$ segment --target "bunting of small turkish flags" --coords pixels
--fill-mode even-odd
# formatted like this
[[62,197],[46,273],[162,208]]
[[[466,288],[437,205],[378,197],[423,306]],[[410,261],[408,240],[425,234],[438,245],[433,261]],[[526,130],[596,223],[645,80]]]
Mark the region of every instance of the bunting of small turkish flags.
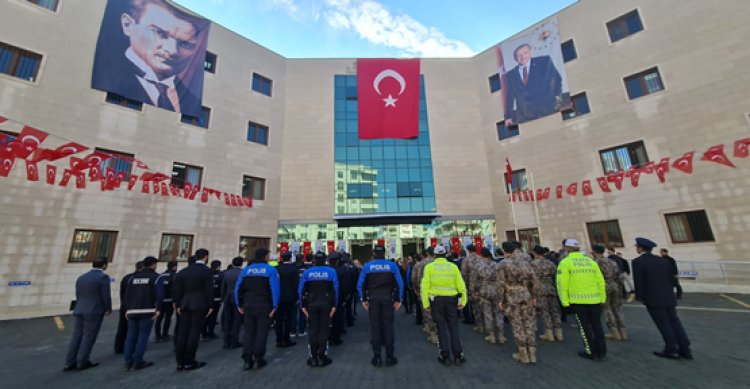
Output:
[[734,168],[737,167],[729,160],[724,151],[724,145],[722,144],[720,145],[712,146],[705,152],[701,158],[702,161],[708,161],[713,162]]
[[132,191],[133,187],[137,184],[139,176],[132,173],[128,180],[128,186],[127,190],[130,191]]
[[577,182],[574,182],[570,184],[566,190],[566,193],[571,196],[576,196],[577,192],[578,184]]
[[483,244],[483,240],[481,236],[474,236],[473,241],[474,245],[478,252],[484,247]]
[[37,162],[27,160],[26,163],[27,180],[30,181],[38,181],[39,179],[39,175],[38,171]]
[[59,186],[66,187],[68,183],[73,172],[71,169],[65,169],[61,180],[59,184]]
[[311,254],[312,249],[310,241],[307,241],[303,242],[303,253],[305,257],[306,257]]
[[245,206],[249,208],[252,208],[253,204],[253,200],[252,197],[243,197],[242,200]]
[[631,166],[631,167],[626,174],[626,176],[629,176],[631,180],[631,186],[634,187],[638,187],[639,183],[639,179],[641,174],[641,170],[637,168]]
[[175,197],[182,197],[181,190],[178,186],[171,184],[169,186],[170,194]]
[[524,201],[528,202],[532,200],[530,199],[528,191],[523,191],[523,193]]
[[558,185],[556,188],[556,195],[557,199],[562,199],[563,197],[563,187],[562,185]]
[[55,184],[57,168],[56,166],[48,164],[47,166],[46,164],[46,180],[47,184],[51,185]]
[[94,165],[89,171],[89,180],[93,182],[100,181],[104,179],[103,173],[100,165]]
[[207,203],[209,199],[210,194],[208,190],[205,188],[203,188],[201,194],[201,202],[203,203]]
[[183,191],[184,195],[184,197],[188,199],[189,200],[194,200],[197,194],[197,193],[201,191],[201,187],[199,186],[194,186],[190,183],[189,182],[185,182],[185,187]]
[[86,179],[85,175],[81,172],[76,172],[78,173],[74,173],[76,177],[76,188],[79,189],[85,189],[86,187]]
[[328,240],[330,241],[327,241],[327,249],[329,254],[335,252],[335,243],[336,242]]
[[451,240],[451,244],[452,250],[455,254],[460,255],[461,247],[460,237],[452,237]]
[[71,167],[75,170],[85,170],[91,168],[95,166],[101,165],[102,162],[107,160],[111,158],[110,154],[106,154],[98,151],[95,151],[80,160],[74,165],[72,164],[74,159],[75,158],[71,158]]
[[750,138],[747,138],[735,141],[734,148],[734,157],[739,158],[747,158],[749,154]]
[[289,243],[287,242],[280,242],[279,245],[279,253],[282,254],[283,254],[289,251]]
[[590,180],[586,180],[582,182],[582,191],[584,196],[589,196],[593,194],[593,191],[591,186],[591,182]]
[[669,157],[665,158],[662,158],[660,162],[654,165],[654,170],[660,182],[664,183],[666,179],[666,175],[669,171],[670,165],[670,158]]
[[26,159],[26,158],[37,150],[42,142],[46,139],[48,135],[46,132],[38,130],[29,126],[24,126],[15,143],[14,152],[16,158]]
[[436,247],[438,243],[438,239],[436,238],[430,238],[430,246],[432,247]]
[[8,119],[2,116],[0,116],[0,123],[6,122]]
[[141,193],[147,194],[149,193],[149,189],[150,185],[148,181],[143,181],[142,184]]
[[[230,206],[231,206],[231,204],[229,196],[227,193],[224,193],[224,197],[225,205]],[[236,207],[236,202],[235,205]]]
[[597,179],[597,183],[598,183],[601,190],[605,193],[611,193],[611,189],[609,188],[608,181],[606,177],[598,177]]
[[409,139],[417,137],[419,128],[420,59],[357,59],[358,127],[359,139],[384,139],[388,138]]
[[692,152],[685,153],[682,157],[676,158],[672,164],[674,168],[688,174],[692,174],[693,170],[693,161],[694,151],[690,151]]
[[160,190],[162,197],[168,197],[169,195],[167,184],[163,182],[161,182],[160,185]]
[[608,173],[607,180],[615,185],[616,190],[621,190],[625,175],[623,171],[619,171],[617,172],[612,172]]

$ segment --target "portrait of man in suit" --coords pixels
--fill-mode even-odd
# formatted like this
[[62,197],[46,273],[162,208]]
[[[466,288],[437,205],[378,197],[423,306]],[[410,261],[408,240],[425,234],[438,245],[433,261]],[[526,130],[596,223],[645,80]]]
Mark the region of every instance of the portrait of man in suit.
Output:
[[210,23],[206,20],[189,14],[162,0],[110,0],[105,11],[96,53],[91,87],[165,109],[198,117],[201,112],[201,100],[203,84],[203,67],[205,59],[206,39]]
[[559,35],[555,19],[541,24],[533,29],[530,33],[511,41],[500,43],[500,68],[509,69],[503,74],[504,118],[506,127],[531,121],[560,111],[571,107],[570,98],[564,71]]

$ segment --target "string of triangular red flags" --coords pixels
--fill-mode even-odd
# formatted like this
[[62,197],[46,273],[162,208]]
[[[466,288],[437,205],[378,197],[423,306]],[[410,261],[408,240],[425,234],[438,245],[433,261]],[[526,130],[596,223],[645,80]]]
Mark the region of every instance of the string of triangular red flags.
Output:
[[[595,178],[595,182],[603,193],[613,193],[613,189],[619,191],[623,188],[623,183],[629,178],[631,187],[638,187],[641,175],[656,175],[660,183],[664,183],[671,168],[687,174],[693,174],[693,162],[696,150],[685,153],[672,161],[670,157],[663,158],[658,162],[649,162],[645,165],[640,167],[632,166],[626,171],[611,172],[607,175]],[[708,148],[701,156],[700,161],[715,163],[736,169],[735,165],[724,152],[724,144],[719,144]],[[509,197],[509,201],[528,201],[545,201],[550,199],[552,186],[541,189],[536,189],[536,194],[531,190],[514,192]],[[555,185],[556,199],[563,199],[566,193],[570,198],[578,195],[579,181],[568,183],[568,185]],[[747,158],[750,154],[750,137],[734,141],[733,154],[734,158]],[[594,191],[591,179],[580,180],[580,186],[583,196],[593,195]],[[506,159],[506,165],[511,165]]]
[[[46,160],[45,171],[46,184],[67,187],[72,178],[77,189],[85,189],[87,178],[89,182],[98,182],[101,191],[111,191],[119,188],[127,180],[127,190],[131,191],[141,182],[141,193],[194,200],[201,193],[201,203],[207,203],[213,195],[218,200],[223,199],[226,206],[252,208],[253,199],[203,186],[193,186],[190,182],[182,181],[183,189],[170,182],[176,179],[169,175],[151,170],[144,162],[138,159],[95,150],[81,158],[75,156],[93,148],[45,132],[6,117],[0,116],[0,124],[11,122],[24,126],[16,138],[0,132],[0,178],[7,177],[11,171],[17,159],[24,160],[27,181],[38,182],[40,178],[38,165]],[[117,172],[112,167],[102,171],[102,162],[112,158],[129,161],[134,167],[144,171],[140,175],[124,172]],[[49,136],[67,142],[53,149],[40,147]],[[69,156],[69,165],[65,167],[51,164]],[[61,179],[57,182],[58,168],[63,169]],[[169,184],[165,181],[170,180]]]

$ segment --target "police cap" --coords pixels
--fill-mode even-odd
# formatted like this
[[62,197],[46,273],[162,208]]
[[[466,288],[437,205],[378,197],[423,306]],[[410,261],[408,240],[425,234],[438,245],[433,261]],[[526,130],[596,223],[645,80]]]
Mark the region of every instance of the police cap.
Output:
[[535,245],[533,249],[533,252],[539,255],[543,255],[545,252],[545,248],[539,245]]
[[598,254],[603,254],[605,250],[604,246],[600,244],[593,244],[592,247],[592,251]]
[[657,245],[656,243],[646,238],[639,237],[635,239],[636,246],[638,246],[649,249],[656,247]]

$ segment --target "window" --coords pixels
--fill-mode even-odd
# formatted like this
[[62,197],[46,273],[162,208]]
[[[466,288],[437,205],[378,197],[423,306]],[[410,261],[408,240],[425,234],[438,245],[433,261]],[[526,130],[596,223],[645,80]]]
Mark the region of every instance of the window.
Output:
[[504,122],[499,122],[495,125],[497,126],[498,140],[504,140],[509,138],[514,137],[519,135],[519,129],[518,125],[513,125],[509,127],[506,127]]
[[423,193],[422,182],[402,182],[397,184],[397,197],[422,197]]
[[60,0],[26,0],[31,3],[47,9],[51,11],[55,11],[57,10],[58,2]]
[[3,130],[0,130],[0,145],[14,141],[18,136],[19,134],[15,132]]
[[535,246],[540,244],[538,228],[530,228],[526,229],[518,229],[518,239],[515,235],[515,230],[506,231],[506,239],[510,241],[515,240],[522,244],[522,249],[527,252],[532,251]]
[[590,110],[589,106],[585,92],[578,94],[571,97],[572,105],[572,109],[561,111],[562,116],[563,120],[567,120],[571,119],[588,114]]
[[123,171],[126,175],[125,178],[126,182],[130,177],[131,172],[134,159],[134,155],[117,151],[109,150],[100,148],[96,148],[95,151],[101,152],[113,156],[100,164],[103,173],[106,174],[107,169],[110,168],[114,170],[115,175]]
[[609,220],[611,221],[594,222],[586,223],[589,239],[594,244],[601,244],[607,247],[624,247],[624,243],[618,221],[616,220]]
[[272,89],[272,80],[268,78],[262,76],[256,73],[253,73],[252,84],[252,90],[263,94],[271,97]]
[[35,81],[37,77],[42,58],[41,55],[13,46],[0,42],[0,73],[6,74],[17,78],[29,81]]
[[202,172],[203,168],[180,163],[173,163],[173,167],[171,184],[183,189],[185,186],[185,182],[189,182],[193,187],[201,185]]
[[629,99],[631,100],[663,90],[664,88],[657,66],[645,71],[624,78],[624,80]]
[[260,144],[267,145],[268,143],[268,127],[257,123],[249,122],[248,124],[247,141]]
[[216,71],[217,55],[213,53],[206,51],[206,54],[204,64],[204,70],[211,73],[215,74]]
[[639,167],[649,163],[644,144],[642,141],[639,141],[628,144],[600,151],[600,156],[605,174],[612,172],[617,172],[620,170],[626,171],[632,166]]
[[181,122],[187,124],[204,128],[208,128],[209,124],[210,115],[211,109],[206,107],[201,107],[201,112],[199,117],[191,116],[183,113],[181,116]]
[[344,182],[339,181],[337,184],[337,189],[340,190],[344,190]]
[[572,39],[569,40],[561,44],[561,49],[564,62],[568,62],[573,60],[577,58],[577,54],[574,43]]
[[192,235],[176,234],[166,233],[162,235],[158,260],[163,262],[167,262],[172,260],[185,261],[191,256],[194,236]]
[[92,262],[99,257],[107,257],[109,262],[112,261],[118,232],[114,231],[90,230],[76,229],[74,235],[69,256],[68,262]]
[[249,258],[253,258],[256,250],[259,248],[263,248],[270,249],[270,238],[255,237],[247,236],[241,236],[239,240],[239,256],[247,259]]
[[[511,184],[512,192],[520,192],[525,191],[530,189],[525,169],[520,169],[522,170],[517,170],[513,171],[512,176],[512,180]],[[502,179],[505,180],[505,174]],[[506,186],[506,194],[507,192],[507,184]]]
[[108,103],[121,106],[135,110],[142,111],[143,103],[133,100],[128,99],[124,97],[113,93],[107,92],[105,100]]
[[251,197],[256,200],[264,200],[265,196],[265,185],[266,179],[254,177],[243,175],[242,194],[243,197]]
[[495,74],[489,77],[489,79],[490,93],[494,93],[500,90],[501,90],[501,83],[499,74]]
[[347,197],[351,199],[358,198],[373,198],[373,188],[372,184],[347,184]]
[[715,241],[705,210],[700,210],[696,211],[674,213],[665,215],[671,239],[673,243],[711,242]]
[[613,43],[643,30],[643,26],[637,9],[630,12],[611,21],[606,24],[609,33],[610,39]]

